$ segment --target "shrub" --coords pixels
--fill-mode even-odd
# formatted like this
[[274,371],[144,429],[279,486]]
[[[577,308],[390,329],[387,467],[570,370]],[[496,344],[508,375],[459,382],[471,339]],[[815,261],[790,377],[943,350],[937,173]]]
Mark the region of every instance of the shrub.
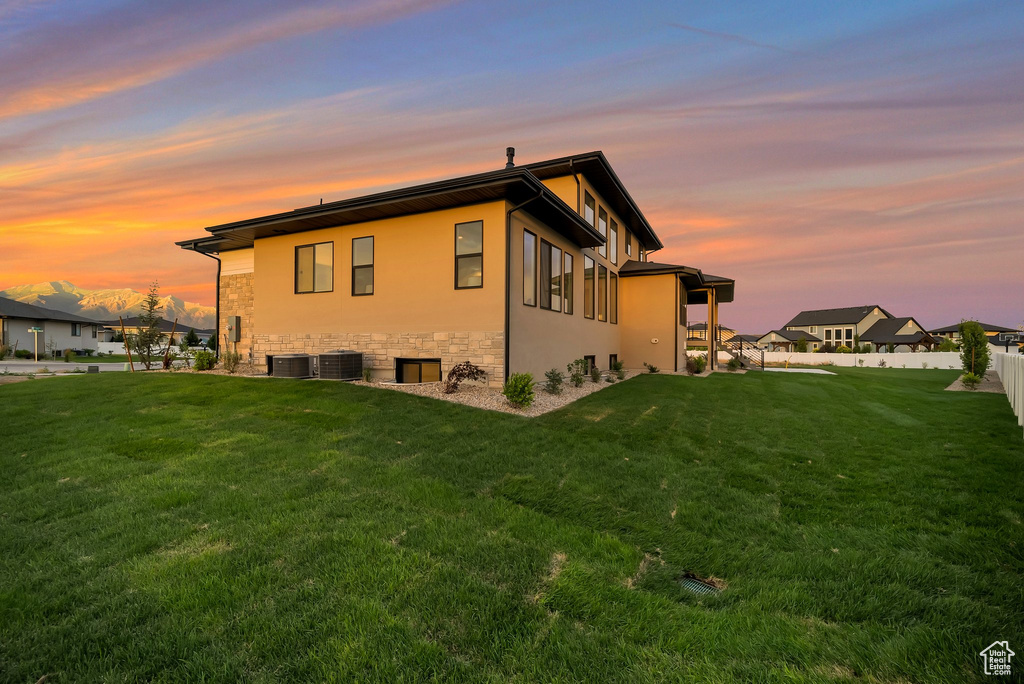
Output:
[[966,372],[961,379],[962,384],[970,390],[976,390],[982,379],[982,377],[974,373]]
[[590,376],[592,382],[596,383],[600,381],[601,377],[601,373],[599,369],[595,363],[591,369]]
[[199,346],[200,342],[198,335],[195,333],[194,329],[190,328],[188,333],[184,337],[182,343],[188,347],[194,347]]
[[368,383],[372,381],[372,367],[364,367],[362,370],[362,377],[363,381]]
[[807,352],[807,341],[806,337],[802,336],[798,339],[796,345],[796,352]]
[[927,369],[929,366],[927,362],[922,362],[922,369]]
[[534,381],[532,375],[528,373],[512,373],[505,383],[502,390],[503,394],[511,405],[518,408],[528,408],[533,402],[535,397],[534,390]]
[[87,357],[91,357],[96,350],[89,348],[87,348],[83,350],[85,356]]
[[611,366],[610,370],[614,372],[617,379],[620,380],[625,380],[625,375],[624,364],[621,360],[616,360]]
[[944,338],[937,348],[937,351],[942,352],[946,352],[957,351],[957,345],[952,339],[948,338]]
[[818,349],[819,353],[833,353],[837,350],[833,345],[829,343],[825,343]]
[[605,377],[605,381],[610,384],[615,382],[615,377],[610,374]]
[[865,363],[865,360],[863,359],[858,359],[858,365],[861,367],[863,367]]
[[576,359],[567,365],[567,371],[569,375],[569,379],[573,386],[578,387],[582,386],[586,372],[586,361],[583,359]]
[[886,349],[887,353],[894,353],[895,351],[895,344],[890,342],[886,344]]
[[463,381],[468,380],[482,380],[487,375],[484,371],[469,361],[465,361],[456,365],[451,368],[442,385],[442,392],[446,394],[451,394],[456,392]]
[[885,360],[883,359],[881,359],[878,363],[878,367],[881,368],[885,368],[887,365]]
[[33,354],[29,350],[25,349],[19,349],[14,352],[14,356],[17,358],[26,359],[32,358]]
[[852,353],[852,349],[845,345],[841,345],[835,349],[836,353],[840,353],[847,354]]
[[162,360],[162,366],[164,370],[169,370],[173,368],[173,363],[177,358],[177,354],[173,353],[167,353]]
[[690,376],[701,373],[706,367],[707,360],[702,354],[697,356],[688,356],[686,362],[686,371]]
[[212,352],[205,350],[201,350],[195,353],[194,366],[197,371],[204,371],[213,369],[216,362],[216,357]]
[[70,349],[65,349],[63,352],[63,358],[65,363],[69,363],[75,359],[76,357],[74,350]]
[[211,351],[217,352],[218,343],[216,335],[212,335],[214,336],[210,336],[205,346]]
[[989,367],[988,338],[980,324],[974,321],[965,321],[960,324],[959,329],[961,344],[961,357],[962,367],[965,373],[972,373],[980,378],[984,377]]
[[236,371],[241,360],[241,356],[239,353],[229,351],[222,354],[222,365],[227,372],[232,374]]
[[564,381],[564,375],[558,370],[554,368],[546,372],[545,375],[546,381],[544,385],[545,391],[551,394],[560,394],[562,390],[562,385]]
[[642,363],[649,373],[653,374],[658,373],[660,369],[658,367],[646,362]]
[[734,372],[741,368],[741,364],[738,358],[734,358],[736,357],[730,359],[727,365],[727,370],[730,372]]

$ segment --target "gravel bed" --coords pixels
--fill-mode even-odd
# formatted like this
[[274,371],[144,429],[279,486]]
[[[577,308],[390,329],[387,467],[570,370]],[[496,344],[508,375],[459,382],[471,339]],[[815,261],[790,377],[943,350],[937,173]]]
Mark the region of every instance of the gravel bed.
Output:
[[[604,378],[596,384],[587,377],[582,386],[577,388],[566,381],[560,394],[555,395],[545,392],[539,383],[535,388],[535,399],[532,405],[525,409],[518,409],[510,405],[499,389],[464,382],[455,394],[444,394],[441,390],[441,383],[409,384],[389,382],[371,382],[357,381],[353,384],[393,390],[452,402],[483,409],[534,417],[559,409],[585,396],[618,383],[607,383]],[[629,370],[625,372],[626,380],[643,373],[638,370]]]
[[997,374],[993,371],[988,371],[984,378],[979,384],[975,390],[971,390],[963,384],[961,377],[945,388],[948,391],[972,391],[990,393],[1005,393],[1005,390]]

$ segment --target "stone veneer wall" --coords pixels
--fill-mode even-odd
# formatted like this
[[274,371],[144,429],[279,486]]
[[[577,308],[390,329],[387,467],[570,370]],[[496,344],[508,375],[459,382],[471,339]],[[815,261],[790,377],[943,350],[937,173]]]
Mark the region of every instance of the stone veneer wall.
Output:
[[239,341],[235,350],[242,355],[244,361],[249,359],[252,353],[254,333],[253,325],[254,295],[254,272],[240,274],[222,275],[220,281],[220,312],[218,345],[222,351],[230,349],[230,345],[225,346],[225,336],[229,334],[227,328],[229,316],[240,316],[241,320]]
[[372,368],[377,377],[393,378],[395,358],[441,358],[442,373],[446,373],[454,364],[469,360],[487,372],[487,383],[493,387],[500,387],[504,379],[504,335],[502,331],[459,331],[455,332],[383,333],[327,333],[255,335],[253,341],[255,364],[264,365],[266,354],[299,353],[313,354],[339,349],[348,349],[363,352],[365,365]]

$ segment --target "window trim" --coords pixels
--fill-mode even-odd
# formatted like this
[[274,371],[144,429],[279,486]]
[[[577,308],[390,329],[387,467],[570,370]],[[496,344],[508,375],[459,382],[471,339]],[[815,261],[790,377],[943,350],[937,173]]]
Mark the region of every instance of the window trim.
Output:
[[[523,278],[524,282],[523,287],[523,306],[538,307],[538,298],[537,286],[539,266],[538,251],[538,242],[537,235],[524,227],[523,248]],[[532,303],[526,302],[526,235],[530,235],[534,241],[534,246],[532,251],[533,263],[533,274]]]
[[[375,276],[374,272],[375,262],[375,240],[373,235],[352,238],[351,269],[351,296],[373,296],[375,289]],[[356,240],[371,239],[371,259],[369,265],[355,265],[355,252]],[[366,293],[357,293],[355,289],[356,283],[356,274],[357,270],[364,270],[369,268],[371,275],[370,292]]]
[[609,215],[609,224],[608,247],[609,259],[613,265],[617,265],[618,254],[618,243],[619,227],[616,221]]
[[82,324],[77,322],[71,322],[71,337],[82,337]]
[[583,357],[586,367],[588,376],[594,368],[597,368],[596,359],[596,353],[591,355],[584,355]]
[[[587,255],[584,255],[584,267],[583,271],[584,277],[584,319],[596,320],[596,292],[597,288],[596,277],[596,260]],[[588,302],[588,299],[586,290],[587,276],[587,270],[591,270],[591,294]],[[590,268],[587,267],[587,262],[590,262]]]
[[[595,199],[588,191],[584,190],[584,208],[583,219],[592,227],[596,229],[597,225],[597,204]],[[589,220],[586,217],[586,209],[589,208],[593,210],[593,218]]]
[[[569,315],[574,315],[574,308],[573,303],[574,295],[575,273],[575,257],[566,250],[563,250],[562,285],[562,296],[563,300],[562,307],[562,313]],[[566,277],[567,273],[571,276],[568,281],[570,284],[568,289],[566,285]],[[570,264],[567,272],[566,264]]]
[[[603,258],[608,259],[608,237],[609,221],[610,217],[607,209],[600,205],[598,206],[597,223],[597,232],[604,238],[604,242],[597,247],[598,254]],[[604,219],[604,230],[601,229],[601,217],[603,213]]]
[[[334,289],[335,254],[334,241],[327,241],[297,245],[294,248],[294,276],[293,280],[294,288],[294,294],[317,294],[332,293]],[[330,244],[332,248],[331,281],[331,288],[328,290],[316,290],[316,246]],[[301,249],[308,247],[313,248],[313,270],[312,277],[313,289],[307,291],[299,290],[298,275],[299,277],[299,253]]]
[[[563,293],[562,289],[563,285],[563,272],[561,269],[564,264],[563,258],[564,250],[550,242],[540,237],[540,245],[538,263],[538,281],[540,285],[537,298],[538,308],[559,313],[561,312]],[[556,298],[549,292],[548,298],[549,302],[548,306],[544,306],[543,301],[543,278],[540,276],[542,272],[542,265],[545,249],[549,250],[548,251],[549,270],[552,270],[555,263],[553,251],[557,250],[559,253],[558,263],[560,268],[558,278],[559,279],[558,298],[559,308],[555,309],[551,304]],[[549,280],[552,279],[552,274],[548,273]]]
[[[454,246],[454,289],[458,290],[479,289],[484,288],[484,223],[482,219],[477,219],[470,221],[464,221],[454,224],[453,234]],[[475,223],[480,223],[480,252],[476,253],[458,254],[458,230],[459,226]],[[474,285],[460,286],[458,281],[459,275],[459,261],[463,258],[474,258],[479,256],[481,263],[480,285]]]
[[[618,301],[618,276],[616,272],[609,270],[608,283],[608,319],[611,324],[617,325]],[[612,292],[614,292],[615,296],[613,301]]]
[[[598,289],[596,298],[597,302],[597,320],[601,322],[608,322],[608,294],[607,290],[608,276],[608,269],[603,264],[597,263],[598,268],[595,281]],[[604,314],[602,319],[601,306],[601,295],[603,291],[604,297]],[[604,285],[600,285],[603,279]]]

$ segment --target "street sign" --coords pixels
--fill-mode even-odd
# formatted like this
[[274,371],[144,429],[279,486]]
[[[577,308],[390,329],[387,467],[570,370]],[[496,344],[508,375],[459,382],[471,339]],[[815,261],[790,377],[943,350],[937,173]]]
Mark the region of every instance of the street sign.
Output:
[[28,329],[28,332],[39,333],[44,332],[44,329],[40,327],[32,327]]

